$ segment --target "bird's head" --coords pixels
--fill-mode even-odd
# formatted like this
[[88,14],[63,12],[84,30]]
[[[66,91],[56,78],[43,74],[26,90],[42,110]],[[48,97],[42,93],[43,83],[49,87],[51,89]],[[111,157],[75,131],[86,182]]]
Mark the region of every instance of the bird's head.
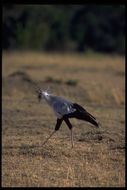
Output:
[[37,92],[38,98],[39,103],[40,102],[42,98],[42,94],[41,90],[38,90]]
[[47,100],[50,94],[45,90],[43,90],[39,89],[38,91],[37,89],[38,99],[39,102],[42,100],[40,99],[44,99],[43,98]]

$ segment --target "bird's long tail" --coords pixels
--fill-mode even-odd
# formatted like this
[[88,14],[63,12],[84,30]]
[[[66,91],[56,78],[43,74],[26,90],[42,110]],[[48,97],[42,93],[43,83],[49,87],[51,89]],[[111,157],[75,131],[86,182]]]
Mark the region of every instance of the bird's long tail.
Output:
[[92,115],[88,112],[81,106],[77,104],[74,104],[74,108],[76,108],[76,110],[75,114],[76,118],[87,121],[88,122],[92,124],[97,127],[99,127],[99,123],[93,115]]
[[93,124],[94,126],[99,127],[99,123],[97,122],[96,118],[94,118],[91,114],[87,112],[84,117],[85,120]]

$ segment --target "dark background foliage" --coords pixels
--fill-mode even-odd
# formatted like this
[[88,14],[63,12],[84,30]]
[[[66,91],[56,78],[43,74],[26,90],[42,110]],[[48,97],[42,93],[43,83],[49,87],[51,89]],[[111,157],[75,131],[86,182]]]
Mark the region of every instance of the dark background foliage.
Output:
[[94,51],[106,53],[125,54],[125,5],[96,5],[91,5],[3,5],[3,35],[2,39],[3,49],[10,50],[25,50],[58,51],[63,51],[61,52],[70,51],[75,51],[84,52],[89,49]]

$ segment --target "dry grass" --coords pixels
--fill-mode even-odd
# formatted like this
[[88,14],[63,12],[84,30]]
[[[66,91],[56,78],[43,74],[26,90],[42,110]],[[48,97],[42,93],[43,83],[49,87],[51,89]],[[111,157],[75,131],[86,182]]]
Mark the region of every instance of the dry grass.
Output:
[[[124,108],[125,104],[125,61],[123,57],[97,56],[86,56],[75,54],[44,54],[28,52],[26,53],[9,53],[3,52],[3,59],[2,69],[3,77],[2,104],[2,186],[5,187],[78,187],[125,187],[125,112]],[[56,119],[52,111],[46,103],[39,104],[33,89],[33,81],[35,81],[42,87],[46,89],[49,87],[54,94],[63,96],[77,102],[82,105],[98,119],[102,124],[101,128],[97,129],[82,121],[72,120],[74,127],[74,138],[75,144],[74,149],[71,149],[70,136],[70,132],[64,123],[58,132],[48,142],[43,148],[42,145],[45,139],[53,130],[55,125]]]

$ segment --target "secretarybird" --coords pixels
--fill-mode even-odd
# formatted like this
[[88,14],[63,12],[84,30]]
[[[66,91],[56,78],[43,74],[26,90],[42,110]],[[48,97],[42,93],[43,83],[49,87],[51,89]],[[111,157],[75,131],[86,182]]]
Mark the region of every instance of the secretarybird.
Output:
[[42,146],[47,142],[56,131],[58,131],[63,121],[64,121],[70,130],[71,132],[71,139],[72,149],[74,145],[73,142],[73,130],[72,132],[73,127],[69,120],[71,118],[75,118],[77,119],[86,121],[92,124],[97,127],[99,127],[99,123],[97,122],[96,118],[86,111],[83,107],[76,103],[72,103],[72,102],[67,100],[62,97],[53,95],[49,93],[46,91],[40,89],[36,91],[38,94],[38,99],[39,101],[44,98],[49,105],[53,110],[55,113],[57,117],[57,121],[56,124],[55,129],[50,135],[44,142]]

